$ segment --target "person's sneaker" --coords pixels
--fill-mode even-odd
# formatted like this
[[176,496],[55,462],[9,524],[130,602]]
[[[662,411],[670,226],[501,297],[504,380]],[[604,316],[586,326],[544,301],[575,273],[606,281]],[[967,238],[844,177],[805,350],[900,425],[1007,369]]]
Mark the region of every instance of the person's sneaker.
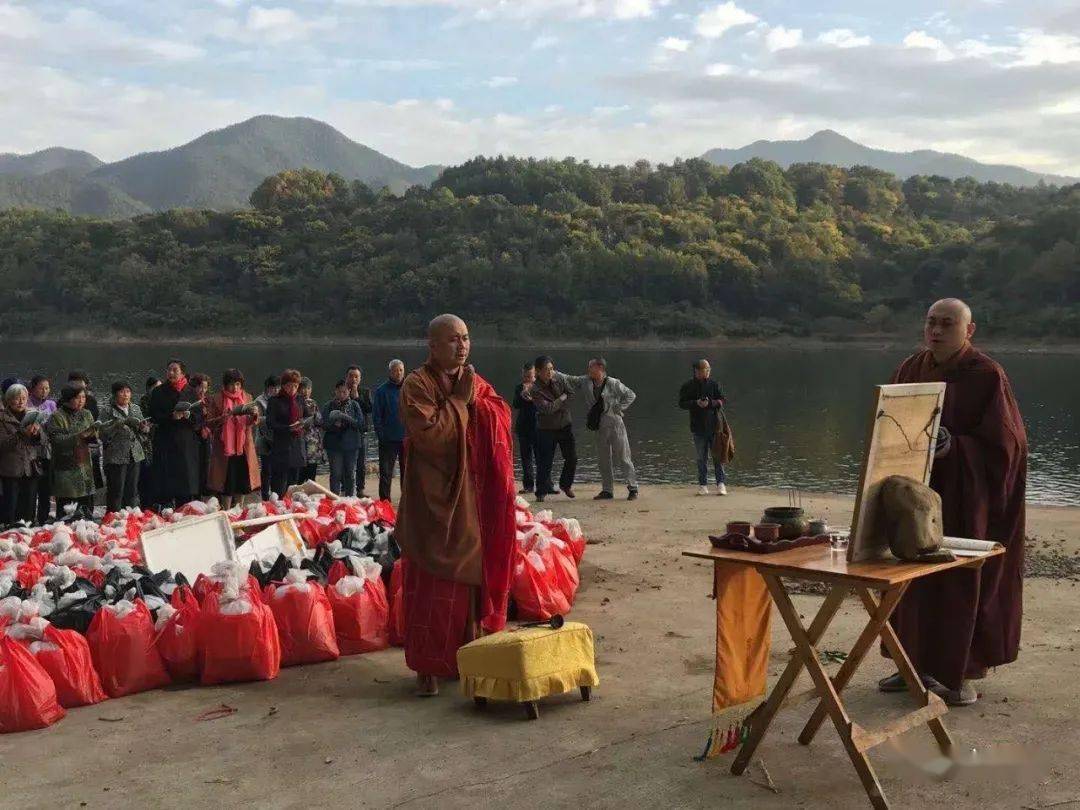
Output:
[[940,690],[934,690],[945,702],[948,706],[957,707],[970,706],[977,702],[978,698],[978,692],[965,681],[959,689],[953,689],[943,688]]
[[565,494],[567,498],[574,499],[576,496],[572,489],[568,487],[562,490],[564,494]]
[[613,493],[606,491],[602,491],[595,496],[594,495],[594,500],[610,500],[614,498]]
[[635,501],[638,497],[638,489],[629,489],[627,499],[629,501]]
[[710,493],[709,488],[704,485],[699,487],[697,494],[700,496],[709,495]]
[[529,493],[533,490],[527,488],[523,488],[519,490],[518,491],[517,495],[524,495]]
[[726,485],[722,483],[718,485],[717,491],[717,495],[724,496],[728,495]]

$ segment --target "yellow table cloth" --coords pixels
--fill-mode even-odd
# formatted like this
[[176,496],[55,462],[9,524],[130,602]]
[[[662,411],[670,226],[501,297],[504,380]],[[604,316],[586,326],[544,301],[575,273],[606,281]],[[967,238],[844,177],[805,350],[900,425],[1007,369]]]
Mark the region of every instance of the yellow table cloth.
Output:
[[579,688],[597,686],[599,681],[595,666],[593,635],[588,625],[576,622],[567,622],[557,630],[546,627],[502,631],[476,640],[459,648],[457,658],[463,693],[468,697],[520,702],[527,702]]

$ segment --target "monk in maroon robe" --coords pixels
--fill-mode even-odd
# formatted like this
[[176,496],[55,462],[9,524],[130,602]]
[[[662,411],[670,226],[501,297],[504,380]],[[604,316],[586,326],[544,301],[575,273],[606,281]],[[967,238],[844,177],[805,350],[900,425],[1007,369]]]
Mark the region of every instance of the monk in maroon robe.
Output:
[[437,695],[439,677],[457,677],[456,649],[482,632],[496,632],[505,626],[512,555],[516,532],[510,408],[468,364],[470,340],[466,324],[454,315],[436,317],[429,327],[429,360],[404,380],[399,406],[408,439],[395,537],[402,550],[406,664],[417,673],[418,695]]
[[[1022,612],[1022,586],[1025,534],[1025,495],[1028,446],[1024,424],[1008,378],[1000,365],[970,343],[975,327],[969,306],[956,299],[944,299],[929,308],[925,325],[926,349],[906,359],[893,376],[892,383],[947,382],[937,450],[930,485],[941,495],[945,535],[995,541],[1005,545],[1005,554],[989,560],[979,569],[954,569],[914,581],[890,619],[923,682],[953,705],[974,704],[977,694],[967,681],[984,677],[988,668],[1013,662],[1018,654]],[[907,691],[898,675],[881,681],[882,691]]]

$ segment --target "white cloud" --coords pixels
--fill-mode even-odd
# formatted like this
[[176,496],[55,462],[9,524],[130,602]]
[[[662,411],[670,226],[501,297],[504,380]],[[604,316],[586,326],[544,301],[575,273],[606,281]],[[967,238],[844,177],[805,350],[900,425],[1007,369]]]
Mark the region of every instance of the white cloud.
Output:
[[482,83],[489,88],[495,89],[509,87],[517,84],[519,80],[514,76],[493,76]]
[[291,9],[283,7],[265,7],[253,4],[248,10],[244,27],[245,39],[260,43],[279,44],[296,40],[306,39],[313,31],[330,29],[334,24],[333,17],[303,17]]
[[1080,62],[1080,36],[1068,34],[1052,34],[1039,30],[1030,29],[1019,32],[1018,39],[1020,43],[1018,64],[1023,65],[1054,64],[1064,64]]
[[733,28],[751,24],[758,20],[757,16],[739,7],[731,0],[727,1],[703,12],[698,15],[695,25],[695,30],[700,36],[710,39],[720,38],[724,33]]
[[691,44],[690,40],[673,37],[668,37],[659,42],[659,47],[666,50],[683,53],[687,51]]
[[801,29],[788,29],[782,26],[777,26],[769,29],[765,37],[766,47],[772,52],[793,48],[798,46],[802,41],[803,37],[803,33]]
[[859,36],[853,30],[844,28],[838,28],[829,30],[819,35],[817,39],[820,43],[825,44],[832,45],[839,48],[849,48],[869,46],[872,42],[871,36]]
[[928,34],[922,30],[916,30],[908,33],[902,41],[903,46],[908,49],[929,50],[934,54],[935,58],[943,61],[952,59],[954,55],[949,47],[941,40]]
[[543,50],[555,46],[559,41],[558,37],[548,34],[541,34],[536,37],[531,44],[531,48],[534,50]]
[[714,63],[706,66],[705,70],[706,76],[714,77],[727,76],[733,74],[736,70],[734,66],[726,63]]
[[660,8],[669,4],[672,0],[335,0],[340,5],[367,7],[413,8],[418,7],[447,8],[480,20],[513,19],[525,20],[549,18],[554,19],[577,19],[600,18],[620,20],[629,20],[650,17]]

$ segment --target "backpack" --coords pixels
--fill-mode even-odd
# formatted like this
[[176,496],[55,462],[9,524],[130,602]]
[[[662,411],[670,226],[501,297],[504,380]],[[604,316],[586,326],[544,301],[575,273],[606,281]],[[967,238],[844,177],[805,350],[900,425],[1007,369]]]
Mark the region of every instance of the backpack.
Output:
[[597,395],[596,400],[590,408],[586,417],[586,429],[593,431],[598,431],[600,427],[601,418],[604,411],[604,403],[602,396],[608,380],[606,376]]

